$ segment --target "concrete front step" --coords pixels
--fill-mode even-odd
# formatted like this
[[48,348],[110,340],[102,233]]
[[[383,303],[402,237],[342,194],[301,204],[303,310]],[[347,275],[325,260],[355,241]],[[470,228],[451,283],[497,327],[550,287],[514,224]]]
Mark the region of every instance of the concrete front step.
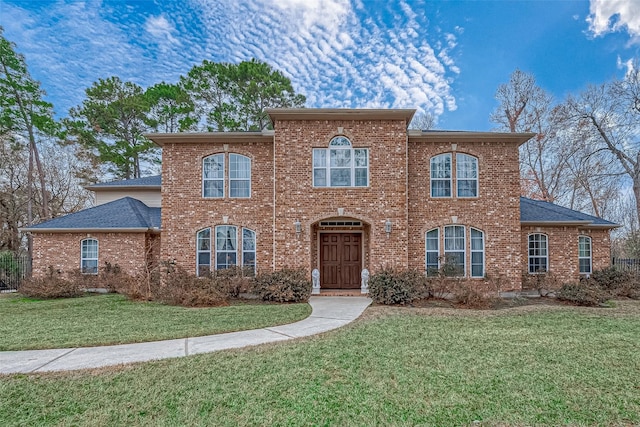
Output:
[[340,296],[355,297],[359,297],[366,296],[366,294],[362,294],[360,289],[321,289],[319,294],[314,296]]

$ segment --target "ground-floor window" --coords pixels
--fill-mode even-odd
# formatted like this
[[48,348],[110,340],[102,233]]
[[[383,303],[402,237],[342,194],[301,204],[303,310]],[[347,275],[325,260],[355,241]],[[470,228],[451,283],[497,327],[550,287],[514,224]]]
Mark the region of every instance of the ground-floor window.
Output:
[[[484,277],[485,270],[484,239],[484,233],[478,229],[461,225],[449,225],[442,228],[443,243],[441,251],[441,228],[436,228],[427,232],[425,237],[426,249],[426,257],[425,261],[427,274],[431,276],[442,270],[445,275],[456,276]],[[467,272],[467,253],[470,253],[471,267]],[[470,236],[470,242],[467,244],[467,230]]]
[[528,235],[528,272],[531,274],[548,272],[548,239],[545,234],[537,233]]
[[98,240],[91,238],[81,240],[81,256],[80,269],[83,274],[98,274]]
[[586,236],[580,236],[579,239],[578,251],[579,265],[579,270],[580,274],[590,274],[592,271],[592,253],[591,238]]
[[226,269],[238,266],[238,260],[241,256],[242,267],[246,268],[245,272],[251,274],[255,274],[256,262],[256,242],[255,231],[245,228],[240,228],[241,232],[240,237],[238,234],[238,227],[230,225],[222,225],[214,227],[215,235],[215,239],[212,239],[210,227],[197,232],[197,251],[196,255],[197,271],[197,275],[207,275],[211,270],[213,255],[213,265],[216,270]]

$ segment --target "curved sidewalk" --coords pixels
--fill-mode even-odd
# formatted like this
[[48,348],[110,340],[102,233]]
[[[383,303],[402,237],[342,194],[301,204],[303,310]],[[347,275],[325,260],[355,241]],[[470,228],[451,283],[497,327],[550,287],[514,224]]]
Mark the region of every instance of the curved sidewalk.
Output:
[[290,324],[251,330],[198,337],[160,341],[109,346],[57,349],[0,352],[0,374],[74,370],[101,367],[129,363],[171,358],[282,341],[313,335],[341,327],[355,320],[371,304],[371,299],[364,297],[323,297],[310,297],[309,303],[313,309],[311,315],[306,319]]

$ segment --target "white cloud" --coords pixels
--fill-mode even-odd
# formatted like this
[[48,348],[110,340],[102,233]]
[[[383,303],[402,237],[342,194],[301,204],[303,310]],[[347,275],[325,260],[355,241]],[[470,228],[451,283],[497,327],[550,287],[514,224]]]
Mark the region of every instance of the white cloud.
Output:
[[640,5],[637,0],[591,0],[590,7],[590,15],[586,18],[589,25],[589,29],[594,36],[601,36],[610,32],[624,31],[628,32],[633,42],[640,42]]
[[117,7],[107,0],[90,0],[83,2],[61,0],[37,11],[2,3],[5,35],[25,53],[30,69],[51,95],[57,110],[64,115],[68,108],[83,102],[85,89],[98,79],[114,75],[146,87],[161,81],[174,82],[202,60],[234,62],[256,58],[267,62],[287,75],[297,91],[307,96],[307,107],[391,108],[398,107],[425,109],[434,116],[457,109],[450,82],[460,71],[455,63],[456,35],[464,32],[460,26],[445,30],[433,29],[424,10],[404,0],[391,0],[382,8],[347,0],[176,0],[157,2],[152,12],[145,2],[133,3],[127,8]]

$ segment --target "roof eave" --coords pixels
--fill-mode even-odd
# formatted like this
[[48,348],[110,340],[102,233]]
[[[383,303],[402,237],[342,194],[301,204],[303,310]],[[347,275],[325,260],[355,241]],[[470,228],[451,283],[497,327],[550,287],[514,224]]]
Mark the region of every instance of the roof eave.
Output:
[[468,142],[515,142],[519,145],[523,144],[533,137],[536,133],[489,132],[463,131],[429,131],[425,132],[420,130],[409,130],[408,137],[409,142],[436,142],[445,143]]
[[190,133],[151,133],[143,135],[161,147],[169,143],[235,143],[258,142],[273,142],[274,131],[270,130],[266,130],[255,132],[212,132]]
[[521,221],[521,226],[575,226],[583,228],[594,228],[609,229],[618,228],[621,226],[617,224],[596,224],[591,221],[586,220],[584,221]]
[[274,125],[278,120],[404,120],[407,126],[413,117],[416,111],[415,109],[354,109],[332,108],[268,108],[264,110],[269,116]]
[[108,185],[102,186],[98,184],[86,186],[84,188],[91,191],[117,191],[125,189],[128,190],[161,190],[161,186],[155,185],[146,185],[148,186],[140,185],[135,185],[131,186],[123,185]]
[[144,232],[159,233],[160,229],[156,227],[151,228],[147,227],[140,227],[118,228],[115,227],[111,228],[39,228],[32,228],[26,227],[18,229],[20,232],[39,233],[88,233],[109,232],[113,232],[124,233],[122,232],[139,233]]

